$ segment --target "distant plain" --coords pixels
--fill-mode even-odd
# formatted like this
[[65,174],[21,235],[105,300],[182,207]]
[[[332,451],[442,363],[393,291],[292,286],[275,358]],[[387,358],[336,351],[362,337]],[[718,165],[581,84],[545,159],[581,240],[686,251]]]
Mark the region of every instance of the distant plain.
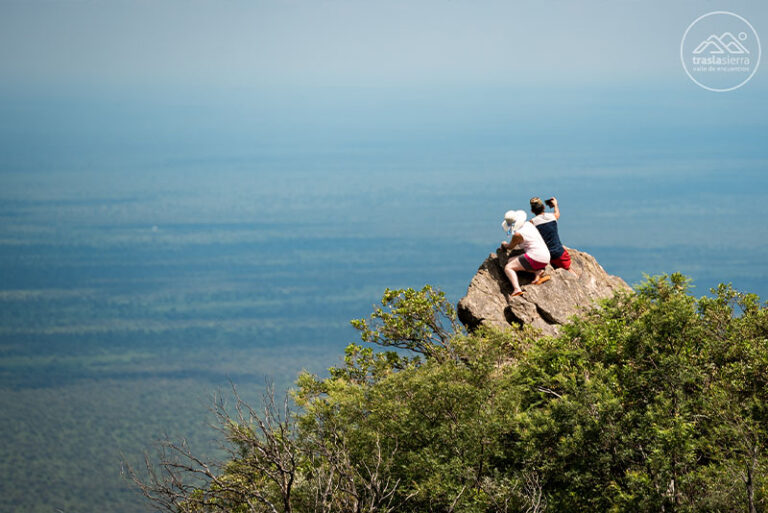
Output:
[[767,256],[768,151],[762,138],[767,120],[757,114],[766,98],[748,90],[729,97],[690,95],[690,89],[640,90],[374,90],[264,91],[252,99],[208,99],[204,94],[101,97],[40,98],[21,92],[5,93],[0,120],[0,431],[0,491],[10,511],[147,511],[143,501],[120,476],[121,458],[134,463],[161,437],[186,438],[203,452],[214,452],[207,410],[211,394],[235,382],[245,397],[256,400],[269,379],[284,391],[303,368],[317,373],[338,362],[345,346],[357,338],[347,321],[368,315],[386,288],[436,286],[457,302],[482,259],[502,241],[501,219],[505,209],[526,207],[529,197],[557,195],[562,207],[561,234],[564,244],[592,253],[607,271],[635,284],[646,274],[682,272],[692,277],[699,296],[722,281],[768,298]]

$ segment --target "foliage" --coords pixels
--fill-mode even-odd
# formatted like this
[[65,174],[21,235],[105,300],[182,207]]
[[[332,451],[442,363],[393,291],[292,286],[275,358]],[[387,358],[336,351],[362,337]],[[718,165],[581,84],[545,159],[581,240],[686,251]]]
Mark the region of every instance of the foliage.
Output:
[[[768,317],[758,298],[723,285],[699,300],[688,294],[688,279],[676,274],[648,279],[633,292],[622,292],[564,327],[559,337],[542,338],[530,328],[499,331],[484,329],[468,334],[458,328],[452,306],[434,289],[388,291],[370,319],[352,321],[364,341],[388,348],[382,352],[355,344],[348,346],[344,364],[331,370],[328,378],[303,373],[293,394],[296,410],[278,413],[269,399],[265,410],[237,416],[219,416],[233,449],[230,460],[210,471],[190,454],[177,450],[185,462],[160,461],[167,477],[141,483],[146,494],[170,511],[374,512],[379,511],[533,512],[554,511],[666,512],[763,511],[768,500],[765,476],[768,433]],[[190,469],[204,477],[204,484],[178,486]],[[169,483],[176,485],[177,494],[168,500]]]

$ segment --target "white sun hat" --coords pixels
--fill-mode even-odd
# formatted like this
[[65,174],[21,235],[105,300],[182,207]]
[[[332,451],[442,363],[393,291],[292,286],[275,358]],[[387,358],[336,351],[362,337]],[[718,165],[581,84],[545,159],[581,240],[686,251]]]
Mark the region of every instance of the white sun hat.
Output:
[[524,224],[526,220],[527,216],[526,212],[522,210],[510,210],[505,213],[504,217],[504,221],[502,223],[502,228],[507,232],[520,230]]

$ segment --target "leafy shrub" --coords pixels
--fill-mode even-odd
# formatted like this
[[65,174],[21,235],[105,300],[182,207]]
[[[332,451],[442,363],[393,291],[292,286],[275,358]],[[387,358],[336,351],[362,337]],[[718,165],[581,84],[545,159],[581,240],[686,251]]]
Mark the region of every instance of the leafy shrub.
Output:
[[199,461],[183,446],[167,443],[168,452],[144,479],[133,474],[147,496],[168,511],[209,512],[237,511],[306,512],[528,512],[561,511],[665,512],[760,511],[766,506],[765,453],[768,422],[768,318],[757,297],[721,284],[710,297],[693,298],[686,277],[676,274],[647,279],[634,293],[622,292],[564,327],[558,337],[541,338],[532,328],[464,332],[444,295],[428,286],[420,290],[388,290],[370,318],[351,321],[366,345],[352,344],[347,348],[343,365],[331,369],[328,378],[302,373],[291,396],[296,408],[278,407],[270,396],[259,412],[238,401],[235,415],[218,407],[221,425],[230,446],[230,459],[215,466]]

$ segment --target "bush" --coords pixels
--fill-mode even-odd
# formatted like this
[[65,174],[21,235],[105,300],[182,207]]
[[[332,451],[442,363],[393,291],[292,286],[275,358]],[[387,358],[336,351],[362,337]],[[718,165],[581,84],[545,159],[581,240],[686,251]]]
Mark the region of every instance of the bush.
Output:
[[768,418],[768,318],[757,297],[720,285],[709,298],[694,299],[688,292],[688,280],[678,274],[647,279],[634,293],[622,292],[564,327],[559,337],[540,338],[532,328],[463,332],[445,295],[430,288],[386,291],[381,306],[367,319],[352,321],[364,344],[348,346],[343,365],[331,369],[328,378],[302,374],[292,395],[293,411],[267,397],[264,409],[255,412],[238,400],[235,414],[217,409],[231,451],[227,461],[215,466],[197,460],[185,447],[167,443],[168,452],[143,480],[133,473],[146,495],[167,511],[376,512],[463,512],[624,511],[629,512],[760,511],[766,505],[765,452]]

